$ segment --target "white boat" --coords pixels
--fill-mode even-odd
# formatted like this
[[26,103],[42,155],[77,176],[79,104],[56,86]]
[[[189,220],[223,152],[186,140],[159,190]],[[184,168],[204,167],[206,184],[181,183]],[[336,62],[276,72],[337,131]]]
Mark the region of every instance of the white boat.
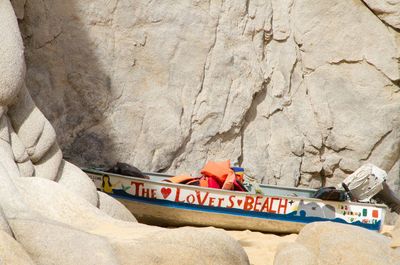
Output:
[[384,222],[384,218],[387,207],[382,204],[361,203],[348,201],[330,201],[311,198],[316,190],[301,188],[261,185],[263,195],[244,192],[222,190],[189,185],[171,183],[162,180],[172,177],[168,175],[155,173],[144,173],[149,179],[138,178],[110,173],[94,169],[83,169],[91,178],[99,190],[106,192],[120,201],[132,212],[139,222],[161,226],[212,226],[227,229],[243,230],[247,229],[257,231],[280,233],[288,233],[297,232],[308,223],[322,221],[330,221],[359,226],[372,230],[380,230]]

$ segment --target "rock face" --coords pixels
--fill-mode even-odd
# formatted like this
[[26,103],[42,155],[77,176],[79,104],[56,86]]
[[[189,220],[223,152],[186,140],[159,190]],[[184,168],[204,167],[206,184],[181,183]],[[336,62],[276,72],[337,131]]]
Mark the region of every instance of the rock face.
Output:
[[3,264],[28,265],[33,265],[35,264],[26,252],[18,242],[13,238],[11,236],[0,230],[0,242],[2,243],[0,247],[0,260],[1,260]]
[[[86,264],[176,264],[176,260],[185,264],[248,264],[249,260],[238,243],[221,230],[184,228],[166,229],[139,224],[121,205],[98,192],[80,169],[64,160],[58,141],[71,159],[80,164],[123,161],[132,163],[145,170],[174,171],[199,169],[207,159],[229,158],[247,168],[249,174],[264,177],[263,182],[316,187],[337,182],[366,161],[376,164],[394,176],[398,173],[400,142],[399,33],[397,29],[395,1],[377,4],[365,0],[369,8],[362,1],[296,0],[278,1],[252,0],[241,3],[237,1],[174,1],[152,2],[111,0],[100,6],[95,0],[53,1],[13,0],[15,14],[9,0],[0,0],[0,166],[0,260],[12,264],[76,264],[84,260]],[[355,264],[348,252],[356,253],[360,264],[397,264],[400,257],[396,230],[393,240],[358,228],[335,224],[316,223],[306,226],[294,243],[280,249],[275,260],[281,264]],[[17,16],[20,20],[28,65],[26,78],[23,44],[17,24]],[[39,108],[43,109],[57,129],[57,134]],[[392,185],[398,179],[391,177]]]
[[400,256],[400,248],[392,249],[390,246],[390,239],[375,232],[358,227],[335,223],[325,222],[318,222],[307,225],[303,228],[295,242],[284,245],[277,252],[274,260],[274,264],[279,265],[302,265],[321,264],[334,265],[339,264],[343,265],[360,264],[371,265],[388,264],[392,265],[399,264]]
[[[110,196],[103,192],[98,191],[98,208],[104,212],[105,212],[110,216],[120,220],[126,221],[135,222],[137,221],[135,217],[129,212],[129,210],[124,207],[121,203]],[[125,211],[121,210],[124,209]]]
[[196,0],[152,2],[144,1],[110,1],[100,6],[95,0],[52,1],[14,0],[26,48],[28,70],[27,83],[34,99],[57,130],[57,139],[66,156],[79,165],[110,164],[120,161],[131,163],[144,170],[176,172],[197,172],[207,160],[231,159],[246,168],[249,174],[260,177],[266,183],[317,187],[335,184],[364,163],[371,162],[389,172],[391,185],[398,187],[400,143],[400,82],[399,61],[400,34],[398,30],[398,1],[294,0],[207,1]]
[[400,29],[400,1],[398,0],[383,0],[377,1],[367,0],[363,0],[372,10],[376,15],[386,23],[396,29]]
[[[136,263],[151,264],[174,264],[178,261],[188,264],[248,264],[248,258],[244,251],[236,241],[220,230],[187,228],[179,229],[166,229],[138,224],[130,212],[121,204],[103,194],[99,194],[87,175],[74,165],[64,160],[56,139],[56,135],[52,126],[32,100],[25,83],[25,65],[23,47],[16,16],[9,0],[0,0],[0,90],[0,264],[13,264],[69,265],[76,264],[111,264],[120,265]],[[16,9],[19,17],[23,16],[23,12],[18,8],[24,7],[24,2],[17,2]],[[179,246],[183,246],[182,252],[175,253]]]

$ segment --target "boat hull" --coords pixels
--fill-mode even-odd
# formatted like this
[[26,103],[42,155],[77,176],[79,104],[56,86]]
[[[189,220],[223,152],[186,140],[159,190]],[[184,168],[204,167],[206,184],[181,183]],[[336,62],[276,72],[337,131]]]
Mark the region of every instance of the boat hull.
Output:
[[246,216],[227,214],[216,212],[187,209],[175,207],[168,207],[150,203],[146,203],[142,201],[136,201],[115,197],[133,213],[139,222],[151,225],[170,227],[193,226],[204,227],[211,226],[225,229],[238,230],[248,230],[265,232],[284,233],[291,233],[300,231],[305,224],[285,221],[267,220],[260,218],[250,218]]
[[[161,226],[212,226],[227,229],[243,230],[247,229],[257,231],[280,233],[287,233],[298,232],[305,224],[318,221],[330,221],[360,226],[372,230],[380,230],[383,223],[386,207],[382,205],[366,204],[348,202],[324,201],[308,197],[300,197],[277,195],[268,195],[261,195],[184,185],[171,183],[158,180],[149,180],[119,175],[93,170],[85,170],[95,183],[98,189],[108,193],[124,204],[135,216],[141,222]],[[291,194],[296,195],[296,188],[288,188]],[[299,189],[298,194],[304,194],[304,190]],[[279,193],[283,192],[282,188]]]

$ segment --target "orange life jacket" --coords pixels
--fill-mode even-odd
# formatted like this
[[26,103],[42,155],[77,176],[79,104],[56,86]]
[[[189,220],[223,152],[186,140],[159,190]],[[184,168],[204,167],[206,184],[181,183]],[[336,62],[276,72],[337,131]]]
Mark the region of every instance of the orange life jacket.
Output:
[[207,163],[201,171],[201,174],[208,177],[212,177],[216,179],[221,185],[225,182],[226,178],[234,171],[230,168],[230,162],[228,159],[227,161],[217,162],[211,161],[207,162]]
[[230,159],[225,161],[219,162],[209,161],[204,167],[201,171],[202,177],[194,177],[187,175],[180,175],[172,177],[166,180],[166,181],[174,183],[193,185],[220,189],[245,191],[240,183],[242,182],[243,174],[242,172],[235,174],[234,170],[231,169],[230,164]]

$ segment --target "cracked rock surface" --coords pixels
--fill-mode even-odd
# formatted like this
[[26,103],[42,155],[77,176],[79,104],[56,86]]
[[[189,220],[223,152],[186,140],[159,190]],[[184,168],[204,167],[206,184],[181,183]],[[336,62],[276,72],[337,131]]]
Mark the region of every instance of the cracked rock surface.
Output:
[[[81,166],[127,162],[148,171],[196,172],[209,160],[230,159],[246,168],[248,174],[256,176],[266,183],[315,187],[336,184],[364,163],[373,163],[389,172],[389,184],[399,192],[400,120],[400,42],[398,1],[340,0],[262,0],[230,1],[216,0],[149,1],[109,0],[101,4],[93,0],[50,1],[12,0],[14,11],[8,0],[0,0],[0,166],[0,260],[12,264],[77,264],[84,259],[87,264],[175,264],[177,259],[185,264],[248,264],[249,260],[240,245],[221,230],[185,228],[167,229],[140,224],[119,204],[96,190],[85,174],[75,165],[64,160],[62,150],[68,159]],[[275,264],[351,264],[355,261],[347,250],[356,253],[363,264],[399,264],[399,220],[391,239],[359,228],[329,223],[316,223],[306,226],[295,243],[281,247],[275,258]]]
[[26,50],[27,64],[27,83],[34,99],[56,129],[58,142],[68,159],[82,166],[128,162],[146,171],[183,172],[197,172],[207,160],[230,159],[246,168],[248,174],[262,178],[264,183],[317,187],[336,184],[364,163],[371,162],[389,172],[389,182],[396,190],[399,184],[400,128],[400,42],[398,1],[292,0],[202,1],[137,1],[111,0],[100,6],[95,0],[53,1],[14,0]]
[[[63,159],[63,155],[57,143],[55,130],[32,99],[25,82],[25,65],[23,44],[16,17],[23,17],[24,12],[18,9],[29,6],[28,2],[19,2],[15,12],[9,0],[0,0],[0,184],[0,263],[18,265],[61,265],[90,264],[96,265],[153,264],[174,264],[178,261],[188,264],[248,264],[248,258],[240,244],[223,231],[210,228],[183,228],[169,229],[139,224],[129,211],[119,202],[105,194],[98,193],[94,184],[81,169]],[[57,40],[57,35],[46,40],[38,46],[38,50]],[[176,252],[178,248],[183,252]]]

